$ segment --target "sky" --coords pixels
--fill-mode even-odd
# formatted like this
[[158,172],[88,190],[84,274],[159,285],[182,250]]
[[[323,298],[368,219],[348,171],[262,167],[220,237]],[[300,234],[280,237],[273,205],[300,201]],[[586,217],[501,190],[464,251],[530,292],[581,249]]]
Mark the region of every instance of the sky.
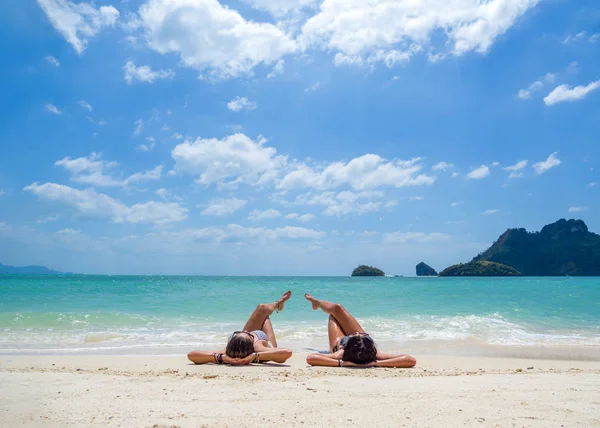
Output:
[[375,265],[389,274],[414,275],[415,264],[423,261],[438,269],[469,260],[487,247],[508,228],[523,227],[533,231],[561,218],[583,218],[592,232],[600,232],[600,4],[595,0],[371,0],[99,0],[93,3],[65,0],[4,0],[0,5],[0,210],[0,263],[17,266],[34,264],[76,273],[248,275],[347,275],[359,264]]

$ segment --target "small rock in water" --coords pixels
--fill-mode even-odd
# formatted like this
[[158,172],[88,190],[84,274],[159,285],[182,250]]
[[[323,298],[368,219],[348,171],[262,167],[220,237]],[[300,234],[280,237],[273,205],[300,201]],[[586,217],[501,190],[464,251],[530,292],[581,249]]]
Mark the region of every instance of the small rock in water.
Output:
[[532,366],[527,368],[529,370],[531,370],[535,368]]

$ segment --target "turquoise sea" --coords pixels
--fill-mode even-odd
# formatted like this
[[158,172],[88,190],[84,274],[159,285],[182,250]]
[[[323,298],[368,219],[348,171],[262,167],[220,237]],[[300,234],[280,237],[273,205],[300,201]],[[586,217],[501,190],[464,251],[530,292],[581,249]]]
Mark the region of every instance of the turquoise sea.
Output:
[[273,314],[272,320],[280,345],[299,351],[327,349],[326,314],[313,310],[302,294],[308,292],[319,298],[341,303],[360,320],[382,348],[410,352],[459,353],[465,350],[518,350],[555,348],[584,350],[586,355],[600,355],[600,278],[360,278],[338,277],[226,277],[144,276],[52,276],[0,276],[0,353],[53,354],[179,354],[194,348],[212,349],[223,346],[230,332],[242,327],[247,317],[258,303],[275,301],[287,289],[294,293],[282,312]]

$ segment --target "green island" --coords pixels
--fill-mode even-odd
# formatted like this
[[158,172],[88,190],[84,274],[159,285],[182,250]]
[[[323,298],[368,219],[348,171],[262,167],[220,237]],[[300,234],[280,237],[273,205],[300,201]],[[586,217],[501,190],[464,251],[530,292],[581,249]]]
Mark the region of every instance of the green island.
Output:
[[385,273],[381,270],[371,266],[361,265],[354,269],[351,275],[352,276],[385,276]]
[[423,262],[420,262],[420,263],[416,265],[416,275],[419,276],[437,276],[438,274],[435,269]]
[[55,271],[43,266],[25,266],[19,267],[11,266],[0,264],[0,274],[19,274],[42,275],[57,275],[66,274],[63,272]]
[[469,263],[453,265],[440,272],[438,276],[519,276],[522,274],[513,267],[498,263],[486,261],[474,261]]
[[586,224],[581,220],[570,219],[570,220],[561,219],[556,222],[546,225],[538,232],[529,232],[523,228],[508,229],[486,250],[475,257],[468,263],[451,266],[440,272],[440,276],[512,276],[516,275],[533,276],[600,276],[600,235],[590,232]]

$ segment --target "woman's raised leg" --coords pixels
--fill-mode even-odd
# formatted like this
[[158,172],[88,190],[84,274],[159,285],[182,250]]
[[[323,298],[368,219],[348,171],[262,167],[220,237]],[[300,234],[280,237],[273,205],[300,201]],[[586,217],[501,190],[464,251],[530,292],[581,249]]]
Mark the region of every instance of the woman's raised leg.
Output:
[[319,300],[306,293],[305,298],[311,302],[314,310],[321,309],[335,319],[345,335],[348,335],[354,333],[364,333],[365,331],[356,319],[340,304]]
[[271,317],[267,317],[261,329],[263,331],[264,331],[267,336],[268,340],[274,348],[278,348],[277,342],[272,324],[270,318]]
[[328,328],[328,333],[330,346],[330,350],[332,353],[335,352],[335,348],[340,340],[346,335],[345,333],[337,321],[333,316],[334,315],[329,315]]
[[[282,310],[285,302],[291,297],[291,291],[287,291],[278,301],[272,303],[264,304],[259,304],[253,312],[246,323],[243,329],[244,331],[248,331],[261,330],[265,324],[270,315],[276,310]],[[272,325],[271,330],[272,332]]]

